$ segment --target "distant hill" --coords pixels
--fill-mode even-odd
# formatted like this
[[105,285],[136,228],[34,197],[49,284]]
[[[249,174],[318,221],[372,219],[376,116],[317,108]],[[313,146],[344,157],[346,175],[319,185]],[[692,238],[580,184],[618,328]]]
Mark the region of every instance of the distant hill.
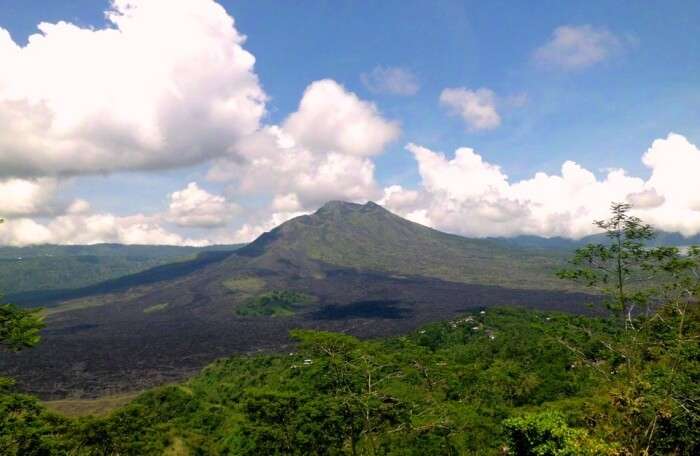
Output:
[[[545,237],[523,235],[509,238],[487,238],[491,240],[508,244],[519,247],[537,249],[552,250],[571,251],[590,243],[606,243],[607,237],[603,234],[595,234],[577,240],[560,237],[545,238]],[[658,231],[654,239],[648,242],[648,246],[665,246],[686,247],[692,245],[700,245],[700,234],[693,236],[687,237],[677,233]]]
[[164,264],[189,260],[204,251],[219,250],[232,250],[241,246],[217,246],[204,248],[171,246],[101,244],[93,245],[46,245],[22,247],[0,247],[0,292],[6,295],[11,295],[24,292],[79,288],[143,271]]

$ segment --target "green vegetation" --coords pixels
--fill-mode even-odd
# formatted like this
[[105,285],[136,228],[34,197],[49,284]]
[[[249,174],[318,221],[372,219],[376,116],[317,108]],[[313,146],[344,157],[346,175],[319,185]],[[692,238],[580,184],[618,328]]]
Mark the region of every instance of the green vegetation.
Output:
[[237,314],[244,316],[266,316],[281,317],[295,314],[301,308],[314,302],[314,298],[301,292],[287,291],[272,291],[250,299],[236,309]]
[[159,312],[164,310],[168,308],[169,304],[167,303],[160,303],[162,304],[158,304],[151,306],[148,307],[143,310],[143,313],[148,314]]
[[[506,446],[510,454],[574,455],[585,454],[632,454],[634,436],[644,437],[647,428],[638,424],[660,410],[656,435],[648,454],[695,454],[700,447],[697,400],[700,395],[700,351],[697,338],[678,350],[674,331],[658,331],[637,384],[629,385],[623,361],[607,348],[607,343],[625,332],[614,320],[510,309],[477,312],[449,322],[430,325],[408,336],[363,342],[346,335],[308,331],[294,332],[300,346],[293,354],[241,357],[218,361],[187,383],[151,390],[104,418],[67,419],[49,412],[30,397],[7,392],[1,397],[0,414],[6,421],[0,424],[0,453],[7,454],[64,454],[162,454],[176,447],[184,454],[501,454]],[[684,316],[687,334],[700,334],[700,314],[695,306]],[[656,401],[669,389],[686,400],[680,404]],[[662,312],[665,320],[656,322],[655,330],[680,321],[680,316]],[[643,396],[630,403],[621,393],[632,388]],[[596,359],[595,367],[583,362],[579,352]]]
[[99,307],[104,305],[108,302],[105,299],[98,296],[98,297],[85,298],[81,300],[67,302],[58,306],[46,308],[42,309],[41,313],[45,317],[49,317],[57,314],[95,307]]
[[71,246],[48,245],[25,247],[0,247],[0,289],[9,294],[14,294],[32,291],[39,291],[85,287],[109,280],[143,271],[153,267],[194,258],[200,252],[214,250],[232,250],[240,246],[220,246],[204,248],[169,246],[98,244],[99,245]]
[[135,392],[123,394],[106,396],[94,399],[69,399],[46,401],[43,403],[49,411],[53,412],[65,417],[75,418],[89,416],[105,416],[114,410],[127,404],[141,394]]
[[18,351],[23,349],[32,347],[38,344],[40,340],[40,331],[44,326],[43,320],[37,310],[26,310],[20,309],[11,304],[0,304],[0,350]]
[[224,287],[231,291],[237,292],[248,293],[256,293],[261,291],[265,288],[265,283],[262,279],[254,277],[238,277],[223,281],[222,283]]
[[[641,242],[653,235],[646,225],[627,214],[627,206],[615,205],[611,220],[601,222],[613,242],[587,246],[577,250],[569,268],[559,275],[600,289],[610,315],[591,317],[503,308],[476,311],[451,321],[432,324],[402,337],[365,341],[343,334],[298,329],[291,334],[299,342],[293,353],[233,357],[215,362],[187,382],[149,390],[107,416],[72,419],[50,412],[34,398],[14,392],[6,381],[0,389],[0,454],[145,455],[173,454],[190,455],[456,455],[460,454],[568,456],[585,455],[700,455],[700,248],[691,248],[684,255],[676,248],[647,248]],[[37,329],[41,324],[34,315],[9,307],[0,334],[11,348],[35,345]],[[287,291],[267,293],[256,298],[256,312],[296,305],[301,297]]]
[[309,261],[367,271],[379,271],[392,274],[421,276],[474,284],[507,286],[514,288],[537,288],[558,289],[567,288],[567,284],[557,279],[553,273],[564,265],[570,250],[549,250],[520,247],[503,240],[471,239],[444,233],[406,220],[373,203],[362,205],[331,201],[314,214],[290,220],[241,250],[261,255],[253,262],[260,265],[291,264],[303,268],[308,276],[321,276],[318,265]]

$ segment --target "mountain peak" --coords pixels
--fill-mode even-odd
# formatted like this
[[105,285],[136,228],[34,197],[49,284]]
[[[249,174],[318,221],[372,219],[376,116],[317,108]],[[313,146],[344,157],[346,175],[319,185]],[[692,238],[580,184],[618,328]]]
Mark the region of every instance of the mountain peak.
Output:
[[364,204],[355,203],[337,200],[333,200],[324,204],[315,214],[334,213],[341,213],[356,212],[381,209],[385,210],[383,207],[371,201]]

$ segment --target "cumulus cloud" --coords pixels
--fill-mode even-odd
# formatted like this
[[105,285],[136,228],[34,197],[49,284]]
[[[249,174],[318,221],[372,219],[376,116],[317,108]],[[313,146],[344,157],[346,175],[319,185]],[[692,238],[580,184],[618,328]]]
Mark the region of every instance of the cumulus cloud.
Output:
[[381,152],[386,144],[396,139],[400,131],[398,124],[384,119],[374,104],[360,99],[333,80],[326,79],[314,82],[306,88],[297,110],[286,119],[282,127],[300,145],[314,151],[326,151],[357,156],[370,156]]
[[158,222],[151,217],[140,214],[130,216],[120,217],[109,214],[67,214],[55,218],[46,223],[41,223],[29,218],[19,218],[6,221],[0,230],[0,244],[7,245],[21,246],[37,244],[86,244],[105,243],[181,245],[204,245],[208,242],[184,238],[163,228]]
[[665,197],[661,195],[653,188],[649,188],[649,189],[627,195],[627,202],[637,209],[645,209],[659,207],[665,202]]
[[331,199],[357,200],[368,199],[377,195],[380,191],[374,177],[374,163],[368,158],[334,152],[317,152],[298,145],[277,127],[269,127],[243,141],[240,145],[248,156],[245,160],[222,160],[215,164],[209,172],[209,178],[218,181],[231,182],[234,194],[283,195],[289,198],[291,193],[301,207],[311,207]]
[[26,47],[17,46],[6,30],[0,28],[0,61],[4,62],[0,76],[0,176],[41,176],[111,172],[117,170],[148,170],[194,164],[223,154],[234,141],[257,130],[265,109],[266,97],[253,70],[255,58],[242,47],[246,38],[235,29],[233,20],[219,4],[208,0],[114,0],[107,14],[110,25],[103,29],[84,28],[65,22],[39,24],[39,33],[30,36]]
[[270,212],[266,208],[251,217],[250,221],[246,223],[234,233],[233,237],[229,239],[229,243],[246,243],[253,240],[262,234],[271,230],[283,223],[293,218],[310,213],[312,210],[282,210]]
[[228,203],[222,197],[205,192],[192,183],[184,189],[171,195],[169,211],[149,215],[139,214],[120,216],[107,213],[95,213],[88,202],[80,198],[69,201],[62,201],[57,194],[62,182],[54,178],[22,179],[12,178],[0,181],[0,215],[5,221],[0,227],[0,245],[20,246],[42,244],[91,244],[108,242],[132,244],[204,245],[210,243],[206,240],[191,239],[164,228],[164,222],[171,221],[181,226],[203,226],[209,228],[219,226],[236,211],[236,206]]
[[409,70],[401,67],[387,67],[377,66],[370,72],[361,74],[361,80],[368,90],[374,93],[407,96],[415,95],[420,88],[417,77]]
[[643,163],[653,171],[646,184],[645,189],[654,189],[665,200],[663,204],[649,211],[645,216],[652,223],[669,231],[678,231],[688,235],[694,234],[700,231],[700,179],[698,179],[698,170],[700,170],[700,149],[695,145],[690,143],[684,136],[676,134],[670,134],[667,138],[655,140],[642,158]]
[[[267,213],[280,214],[269,219],[277,221],[284,217],[313,209],[331,199],[365,201],[381,197],[381,190],[375,181],[373,161],[368,157],[380,152],[400,134],[398,125],[384,118],[373,104],[359,98],[334,81],[324,80],[312,83],[305,91],[297,111],[292,113],[279,125],[267,126],[237,142],[234,157],[217,161],[207,174],[210,179],[231,183],[233,194],[273,194],[274,198]],[[267,218],[254,226],[269,226]],[[260,230],[250,228],[249,232]]]
[[605,60],[621,50],[625,41],[604,28],[599,28],[588,25],[575,26],[571,25],[564,25],[556,28],[553,32],[550,40],[542,46],[535,50],[533,57],[534,61],[542,66],[556,68],[564,70],[576,70],[585,68]]
[[379,153],[400,134],[399,125],[384,118],[374,104],[361,99],[333,80],[315,81],[307,87],[296,111],[292,113],[279,125],[268,125],[240,140],[233,147],[233,156],[216,161],[209,171],[208,179],[229,183],[229,190],[232,195],[245,195],[272,196],[271,203],[252,213],[247,221],[231,239],[236,242],[249,241],[258,235],[291,218],[314,210],[329,200],[341,200],[361,202],[381,198],[382,192],[375,179],[375,166],[370,157]]
[[40,215],[52,212],[57,208],[57,202],[55,196],[58,186],[58,180],[51,178],[27,179],[9,178],[11,179],[0,180],[0,217],[10,217]]
[[[334,198],[361,202],[382,195],[375,181],[372,157],[378,154],[401,133],[398,123],[385,119],[375,106],[331,80],[318,80],[307,87],[296,110],[278,125],[262,125],[267,98],[254,71],[255,57],[243,48],[245,37],[236,30],[234,21],[219,4],[210,0],[114,0],[107,14],[108,25],[103,29],[85,28],[66,22],[40,24],[25,46],[17,45],[6,30],[0,28],[0,149],[0,215],[8,218],[0,242],[19,244],[46,242],[67,243],[118,242],[195,243],[165,228],[171,223],[184,228],[208,228],[210,237],[217,237],[238,208],[223,196],[211,194],[193,183],[169,196],[168,207],[158,214],[124,217],[96,212],[84,200],[62,201],[56,196],[63,176],[132,171],[152,171],[213,161],[208,177],[228,183],[228,195],[272,196],[272,203],[249,220],[247,233],[252,233]],[[408,91],[406,74],[390,72],[393,90]]]
[[531,178],[512,183],[499,166],[487,162],[471,148],[459,148],[452,157],[410,143],[407,148],[414,156],[418,164],[421,178],[421,189],[409,190],[396,186],[386,189],[383,201],[389,208],[415,221],[444,230],[471,236],[505,236],[525,234],[579,238],[596,232],[592,220],[606,218],[610,202],[626,201],[631,203],[643,218],[661,230],[677,231],[689,236],[700,232],[700,182],[695,175],[700,167],[700,150],[681,135],[669,134],[668,138],[655,140],[643,157],[643,163],[652,170],[648,180],[627,175],[624,170],[610,170],[602,179],[573,161],[564,162],[559,174],[537,173]]
[[310,212],[329,200],[365,201],[379,197],[382,193],[374,177],[374,163],[368,158],[331,152],[325,153],[315,152],[288,142],[280,129],[271,127],[250,138],[251,142],[257,145],[253,150],[250,160],[243,162],[218,162],[210,171],[209,178],[232,183],[234,194],[255,195],[274,195],[271,203],[250,218],[232,239],[236,242],[245,242],[295,216]]
[[194,182],[190,182],[184,189],[171,193],[170,198],[169,208],[167,218],[182,227],[202,227],[207,228],[220,227],[226,225],[230,220],[233,214],[238,210],[238,206],[227,201],[225,197],[212,194],[202,189]]
[[447,88],[442,91],[439,99],[441,105],[447,109],[449,114],[456,116],[460,116],[465,122],[470,130],[487,130],[497,128],[501,123],[501,118],[497,110],[496,103],[496,97],[493,91],[486,88],[482,88],[475,90],[469,90],[463,87],[458,88]]

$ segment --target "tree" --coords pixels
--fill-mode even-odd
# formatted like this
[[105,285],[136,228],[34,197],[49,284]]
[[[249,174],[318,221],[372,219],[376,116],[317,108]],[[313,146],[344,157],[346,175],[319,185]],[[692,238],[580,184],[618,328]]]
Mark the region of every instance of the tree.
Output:
[[606,307],[624,323],[626,328],[631,329],[635,312],[644,310],[646,315],[652,314],[654,305],[660,302],[659,298],[663,288],[660,281],[670,265],[681,266],[678,261],[680,254],[679,249],[671,247],[649,248],[646,244],[656,236],[653,228],[636,217],[629,214],[631,205],[623,203],[612,203],[611,208],[611,218],[595,221],[595,225],[604,230],[610,242],[604,243],[590,244],[576,250],[573,258],[570,262],[572,267],[558,272],[558,276],[598,290],[603,296]]
[[589,436],[585,429],[573,428],[568,425],[564,416],[556,412],[541,412],[520,417],[510,418],[503,423],[507,432],[509,443],[507,450],[511,454],[522,456],[556,456],[611,455],[620,454],[615,447],[598,440]]
[[37,310],[27,310],[21,309],[11,304],[0,304],[0,347],[4,348],[11,351],[17,351],[37,345],[40,340],[40,332],[44,325],[43,318],[39,315]]
[[638,218],[629,215],[630,205],[615,202],[611,208],[612,214],[609,219],[595,222],[597,226],[605,230],[610,242],[606,244],[590,244],[576,251],[571,263],[573,267],[558,273],[559,277],[570,279],[600,291],[607,306],[624,326],[619,334],[613,332],[597,339],[609,354],[606,359],[588,357],[572,342],[560,341],[579,355],[581,361],[593,368],[609,386],[613,413],[603,412],[616,431],[605,438],[617,440],[631,454],[697,454],[700,436],[696,430],[700,425],[700,386],[700,346],[698,335],[700,331],[700,311],[697,306],[700,295],[700,247],[690,247],[685,252],[676,247],[651,247],[646,244],[655,236],[654,230]]

